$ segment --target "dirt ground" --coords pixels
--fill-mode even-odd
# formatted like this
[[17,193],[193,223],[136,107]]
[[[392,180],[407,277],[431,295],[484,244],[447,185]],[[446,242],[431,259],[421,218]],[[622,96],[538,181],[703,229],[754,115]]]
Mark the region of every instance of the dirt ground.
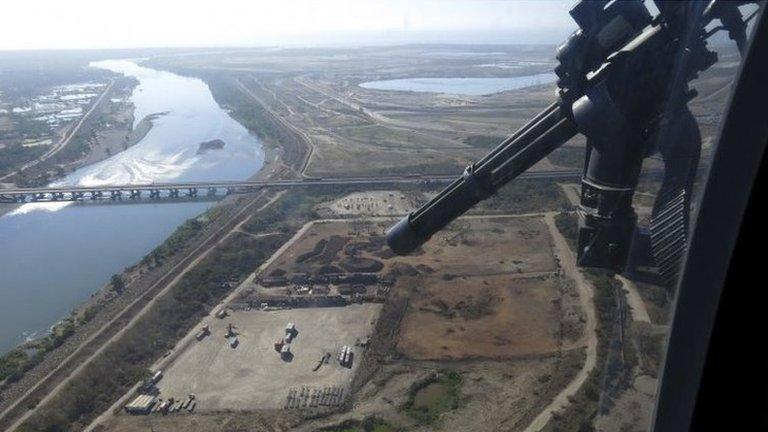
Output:
[[[303,386],[318,387],[330,386],[347,387],[358,364],[353,360],[352,368],[341,367],[334,359],[343,345],[353,346],[355,342],[369,336],[382,306],[371,304],[355,305],[346,307],[299,309],[266,312],[260,311],[233,311],[227,318],[208,321],[212,333],[199,342],[195,342],[164,372],[164,376],[158,385],[161,398],[184,397],[190,393],[196,394],[198,403],[196,410],[202,412],[227,410],[282,409],[290,388]],[[290,347],[294,358],[284,362],[273,348],[275,341],[283,336],[287,322],[294,322],[299,333]],[[237,347],[233,349],[224,337],[229,322],[233,324],[239,340]],[[312,369],[327,351],[334,357],[314,373]],[[353,347],[356,356],[361,356],[362,348]]]
[[556,352],[559,348],[560,312],[558,301],[560,295],[555,277],[549,276],[522,278],[507,274],[490,276],[460,277],[447,281],[440,278],[423,278],[404,282],[400,287],[404,289],[415,289],[402,325],[398,349],[408,358],[420,360],[439,360],[477,358],[506,358],[530,356]]
[[242,431],[255,432],[275,431],[272,427],[273,422],[284,423],[290,420],[283,414],[280,419],[275,420],[273,416],[266,416],[260,413],[229,412],[231,413],[198,413],[194,415],[144,416],[117,416],[107,430],[111,432],[143,432],[147,431],[162,432],[194,431],[207,432]]
[[354,250],[355,263],[378,263],[377,271],[382,274],[389,274],[397,280],[394,290],[410,295],[410,303],[401,327],[398,350],[408,358],[421,360],[446,359],[527,357],[557,352],[561,346],[563,315],[561,285],[552,253],[549,234],[540,217],[469,218],[457,221],[426,244],[422,253],[406,257],[394,257],[384,246],[381,224],[333,222],[315,224],[266,270],[265,274],[317,273],[332,268],[349,270],[350,250]]
[[458,220],[435,236],[418,251],[407,257],[393,256],[384,241],[384,232],[394,220],[385,220],[369,223],[352,221],[316,223],[288,250],[265,269],[264,274],[272,274],[277,270],[286,274],[303,273],[315,273],[328,266],[342,266],[354,249],[354,257],[380,262],[383,266],[379,273],[399,275],[433,274],[459,275],[466,276],[479,275],[536,273],[556,271],[556,265],[551,250],[551,242],[546,227],[538,216],[525,217],[473,217]]
[[380,258],[373,255],[369,250],[382,251],[386,248],[382,235],[390,222],[384,221],[373,224],[365,222],[345,221],[337,222],[318,222],[309,227],[302,237],[298,239],[294,244],[278,257],[262,273],[266,275],[278,273],[292,274],[299,273],[315,273],[322,272],[330,266],[338,268],[329,272],[341,272],[340,266],[342,261],[347,262],[348,255],[344,251],[346,246],[362,243],[367,245],[366,250],[359,250],[356,256],[380,262]]
[[[385,309],[397,298],[399,316],[385,333],[392,341],[383,348],[372,348],[363,356],[361,348],[355,348],[360,360],[351,371],[332,363],[311,372],[323,352],[337,352],[340,346],[371,335],[383,306],[367,304],[336,308],[282,310],[270,312],[236,311],[229,317],[210,321],[213,333],[201,342],[196,342],[167,369],[160,384],[161,398],[196,393],[198,402],[196,413],[140,417],[118,416],[109,429],[119,431],[158,430],[222,431],[229,430],[313,430],[349,419],[362,419],[372,414],[400,427],[422,430],[402,408],[414,383],[445,367],[461,372],[463,379],[460,407],[442,417],[437,430],[516,430],[526,425],[546,403],[569,382],[583,360],[580,338],[565,338],[566,320],[578,300],[574,290],[562,280],[553,254],[550,234],[540,215],[513,217],[471,217],[460,220],[431,240],[415,255],[397,258],[387,251],[382,234],[392,221],[387,217],[371,221],[319,221],[310,226],[266,268],[262,274],[314,273],[331,265],[340,268],[349,257],[381,263],[380,273],[397,279]],[[335,385],[349,387],[355,373],[371,378],[356,379],[353,409],[310,421],[297,410],[282,410],[290,387]],[[291,363],[282,362],[271,347],[288,321],[296,322],[300,333],[293,345],[295,356]],[[240,345],[233,350],[222,335],[230,321],[239,333]],[[362,360],[371,354],[375,364]]]
[[646,375],[639,375],[634,380],[631,387],[626,390],[614,403],[608,412],[599,414],[595,421],[595,430],[602,432],[616,431],[639,432],[646,431],[650,428],[656,393],[657,380]]
[[[369,416],[381,418],[393,425],[412,431],[474,431],[521,430],[542,405],[568,381],[579,361],[578,356],[564,357],[551,356],[532,359],[507,361],[487,360],[477,360],[462,362],[403,362],[384,365],[376,376],[359,391],[352,411],[305,423],[294,430],[304,432],[315,431],[319,428],[337,424],[350,419],[361,420]],[[400,408],[408,401],[410,390],[414,384],[440,368],[447,368],[462,373],[461,397],[458,408],[444,415],[437,424],[427,426],[420,426]]]
[[416,194],[410,192],[390,191],[370,191],[366,192],[353,193],[334,201],[322,205],[317,208],[320,214],[328,217],[356,215],[361,216],[378,216],[401,215],[405,214],[414,209],[423,199],[421,192]]

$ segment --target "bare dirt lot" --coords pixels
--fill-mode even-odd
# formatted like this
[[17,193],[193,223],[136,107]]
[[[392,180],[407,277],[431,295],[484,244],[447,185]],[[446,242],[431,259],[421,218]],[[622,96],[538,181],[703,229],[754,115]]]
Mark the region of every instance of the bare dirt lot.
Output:
[[423,201],[423,197],[421,193],[417,193],[394,191],[370,191],[364,192],[353,193],[339,199],[318,207],[318,211],[327,216],[355,215],[362,216],[376,216],[399,215],[406,214]]
[[[421,360],[476,358],[508,358],[552,353],[559,349],[559,293],[556,279],[550,276],[522,278],[509,275],[458,277],[449,281],[427,277],[419,281],[413,281],[418,292],[413,295],[402,325],[398,349],[409,358]],[[410,281],[403,284],[404,288],[410,285]]]
[[551,240],[540,216],[520,217],[469,218],[460,220],[426,244],[422,253],[406,257],[393,257],[384,244],[381,227],[376,224],[337,222],[316,223],[266,270],[265,274],[316,274],[328,271],[362,269],[367,263],[372,271],[389,275],[397,281],[394,290],[400,295],[410,296],[409,306],[402,323],[397,348],[406,357],[418,360],[527,357],[554,353],[560,349],[564,315],[562,286],[551,250]]
[[[409,257],[394,257],[385,246],[383,234],[392,219],[318,221],[308,226],[260,273],[287,276],[303,273],[314,276],[330,269],[349,274],[375,262],[374,273],[395,280],[386,305],[367,304],[333,308],[297,309],[274,311],[234,311],[230,317],[210,321],[212,334],[201,342],[194,342],[168,369],[160,384],[161,398],[196,393],[199,407],[195,414],[172,414],[178,421],[159,416],[139,417],[118,416],[113,429],[131,431],[148,425],[147,419],[157,418],[156,430],[173,430],[174,426],[198,430],[269,430],[284,421],[283,429],[314,430],[341,420],[376,415],[402,427],[419,427],[403,409],[413,383],[446,366],[463,374],[461,407],[443,417],[441,430],[494,430],[498,427],[516,429],[525,425],[573,376],[582,362],[583,324],[578,321],[578,296],[561,277],[553,254],[550,234],[540,215],[467,217],[456,222],[425,245],[422,250]],[[309,421],[302,410],[284,409],[289,389],[304,386],[343,386],[348,395],[355,392],[352,410]],[[371,335],[371,345],[367,351],[355,347],[356,361],[352,370],[342,368],[334,361],[311,372],[324,352],[337,353],[341,345],[352,345]],[[289,320],[295,322],[300,333],[291,349],[296,353],[292,362],[282,362],[272,347]],[[234,323],[241,344],[233,350],[222,336],[228,322]],[[234,303],[242,305],[252,289],[246,288]],[[570,336],[565,335],[569,316],[574,317]],[[386,311],[385,325],[376,321],[381,312]],[[260,289],[286,291],[286,286]],[[388,358],[381,364],[370,359]]]
[[350,269],[367,262],[381,263],[380,273],[397,276],[422,274],[471,276],[478,275],[537,273],[556,271],[556,266],[551,250],[551,241],[546,228],[539,217],[497,217],[467,218],[456,221],[425,244],[422,250],[408,257],[395,257],[384,243],[384,231],[391,224],[392,220],[384,220],[373,223],[350,221],[316,223],[288,250],[278,258],[263,273],[272,275],[275,271],[284,274],[324,272],[330,266]]
[[[343,345],[353,346],[356,342],[370,335],[382,305],[364,304],[344,307],[297,309],[266,312],[260,311],[233,311],[227,318],[208,321],[212,333],[201,341],[195,342],[168,368],[159,384],[160,398],[185,397],[190,393],[197,394],[197,411],[273,409],[283,408],[289,389],[302,386],[317,387],[332,386],[347,387],[356,369],[355,360],[351,369],[340,366],[335,357]],[[289,361],[283,361],[272,345],[285,334],[285,327],[288,322],[294,322],[299,333],[290,347],[294,357]],[[240,343],[233,349],[224,337],[229,323],[234,325]],[[330,352],[333,358],[314,373],[312,369],[326,352]],[[362,351],[360,347],[352,347],[358,357]]]

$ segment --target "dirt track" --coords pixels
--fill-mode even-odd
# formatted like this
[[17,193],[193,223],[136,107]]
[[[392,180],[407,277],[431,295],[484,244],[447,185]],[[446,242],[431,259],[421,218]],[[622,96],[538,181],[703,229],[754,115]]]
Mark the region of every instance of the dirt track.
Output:
[[595,366],[597,354],[596,315],[594,304],[594,287],[587,280],[577,267],[575,258],[565,239],[556,227],[554,219],[555,213],[549,213],[545,215],[545,220],[553,240],[555,253],[565,274],[575,281],[586,317],[585,337],[586,341],[586,359],[581,369],[576,376],[534,420],[524,431],[529,432],[536,432],[542,430],[547,424],[554,414],[570,404],[569,398],[576,394],[584,383]]

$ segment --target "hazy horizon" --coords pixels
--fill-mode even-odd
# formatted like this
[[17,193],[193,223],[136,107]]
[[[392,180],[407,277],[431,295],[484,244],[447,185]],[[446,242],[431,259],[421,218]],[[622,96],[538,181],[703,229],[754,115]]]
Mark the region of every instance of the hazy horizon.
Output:
[[469,0],[421,0],[363,1],[335,0],[316,2],[306,0],[278,3],[263,1],[227,0],[214,4],[190,4],[178,1],[159,2],[136,0],[121,6],[104,7],[104,3],[92,0],[74,0],[65,3],[47,0],[40,2],[12,3],[7,5],[9,19],[0,29],[0,50],[60,50],[168,48],[238,48],[272,46],[353,46],[426,43],[507,44],[538,44],[559,42],[576,27],[567,12],[573,4],[572,0],[531,1]]

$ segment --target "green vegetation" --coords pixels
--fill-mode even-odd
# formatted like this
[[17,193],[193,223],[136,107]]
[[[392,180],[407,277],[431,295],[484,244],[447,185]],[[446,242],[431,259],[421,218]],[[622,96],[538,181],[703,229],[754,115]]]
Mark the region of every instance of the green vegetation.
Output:
[[480,203],[478,209],[485,211],[497,211],[519,213],[551,211],[571,209],[571,205],[565,198],[561,189],[555,181],[547,180],[519,179],[505,186],[489,199]]
[[652,323],[657,324],[667,324],[670,318],[670,310],[671,306],[670,299],[672,294],[670,288],[660,286],[647,283],[636,282],[637,290],[639,294],[645,303]]
[[578,217],[576,214],[560,213],[555,216],[555,225],[564,237],[572,250],[576,251],[578,243]]
[[504,139],[504,137],[481,135],[475,135],[466,137],[463,142],[473,147],[488,149],[494,148],[501,143]]
[[[77,324],[73,316],[69,316],[56,325],[51,333],[43,338],[28,342],[19,347],[14,349],[0,357],[0,381],[5,380],[5,385],[18,381],[23,375],[26,372],[41,362],[46,354],[52,350],[62,345],[67,338],[74,334]],[[79,323],[84,323],[83,319],[91,319],[93,316],[86,315],[80,319]]]
[[462,378],[458,372],[452,371],[440,371],[421,381],[414,384],[410,391],[409,398],[405,406],[405,411],[422,425],[432,425],[438,422],[441,415],[446,412],[457,409],[459,405],[460,393]]
[[44,154],[48,147],[43,146],[25,147],[21,145],[9,145],[0,149],[0,174],[4,174],[11,172],[19,166],[19,165],[37,158]]
[[620,343],[624,338],[620,337],[623,327],[619,321],[622,315],[619,313],[620,285],[611,272],[600,270],[589,270],[585,273],[595,288],[595,306],[597,314],[597,331],[598,340],[596,365],[583,385],[571,399],[571,404],[562,412],[556,414],[544,430],[550,432],[593,431],[593,423],[599,409],[606,410],[612,406],[611,397],[628,386],[634,366],[637,362],[637,355],[630,343]]
[[15,349],[0,357],[0,381],[9,377],[15,377],[16,374],[20,374],[24,369],[25,365],[29,362],[29,356],[23,349]]
[[125,289],[125,284],[121,276],[117,274],[116,274],[114,275],[113,275],[110,281],[111,289],[118,294],[122,294],[122,293]]
[[[347,187],[340,189],[334,186],[323,186],[303,191],[293,190],[287,193],[278,201],[260,213],[258,217],[251,218],[242,228],[246,231],[253,233],[276,231],[288,233],[297,229],[306,221],[319,217],[313,208],[318,204],[347,193],[347,189],[358,190],[362,188]],[[286,220],[287,215],[291,217]]]
[[640,354],[640,364],[642,372],[652,377],[657,377],[660,369],[665,347],[666,333],[662,331],[654,331],[648,326],[639,326],[636,332],[638,344],[638,350]]
[[223,210],[219,205],[210,209],[199,217],[188,220],[176,228],[172,234],[159,246],[154,249],[142,259],[141,264],[148,265],[152,268],[161,266],[169,258],[181,250],[193,238],[198,234],[211,222],[216,220],[220,215]]
[[320,429],[321,432],[395,432],[403,430],[393,426],[381,419],[374,417],[368,417],[361,422],[356,420],[345,421],[339,425]]
[[51,161],[57,164],[62,164],[74,162],[80,160],[89,153],[93,142],[96,140],[96,132],[91,126],[92,120],[90,116],[86,121],[88,124],[82,126],[82,128],[74,135],[66,146],[52,157]]
[[[194,73],[202,78],[208,85],[217,103],[228,110],[238,122],[257,135],[260,139],[273,143],[278,143],[287,150],[297,144],[301,145],[300,140],[296,134],[279,125],[267,111],[259,104],[254,102],[237,84],[234,80],[214,74],[204,74]],[[258,85],[249,85],[249,89],[258,94]],[[259,95],[267,104],[272,95]],[[243,80],[249,84],[248,80]]]

